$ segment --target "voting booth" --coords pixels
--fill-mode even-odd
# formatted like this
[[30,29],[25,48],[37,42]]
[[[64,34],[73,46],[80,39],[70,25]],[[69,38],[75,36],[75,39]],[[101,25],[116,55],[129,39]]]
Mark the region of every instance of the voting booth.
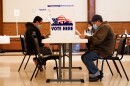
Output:
[[50,22],[51,22],[50,25],[50,32],[51,38],[62,39],[62,40],[67,39],[73,39],[75,36],[75,16],[73,11],[73,7],[62,8],[54,9],[53,7],[49,9],[51,10],[51,11]]
[[[59,8],[58,10],[56,9],[50,9],[52,14],[51,18],[50,29],[51,34],[50,32],[50,34],[52,39],[57,39],[61,40],[74,39],[75,37],[75,14],[73,9],[73,5],[72,7],[66,8]],[[79,52],[80,50],[80,44],[78,43],[74,44],[73,44],[72,48],[72,52],[75,53]]]

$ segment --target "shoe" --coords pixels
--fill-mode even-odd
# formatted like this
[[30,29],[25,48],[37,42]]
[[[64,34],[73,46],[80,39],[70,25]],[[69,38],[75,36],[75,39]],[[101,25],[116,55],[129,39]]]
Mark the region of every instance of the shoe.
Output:
[[97,76],[92,78],[93,77],[89,77],[89,81],[91,82],[95,82],[99,80],[101,81],[103,77],[103,75],[102,71],[100,71],[100,75]]
[[[38,62],[37,58],[33,58],[33,60],[36,66],[37,66]],[[38,65],[38,69],[41,71],[43,71],[43,69],[41,65]]]
[[40,65],[39,64],[38,69],[42,72],[43,71],[43,67]]
[[36,66],[38,63],[37,58],[33,58],[33,60]]

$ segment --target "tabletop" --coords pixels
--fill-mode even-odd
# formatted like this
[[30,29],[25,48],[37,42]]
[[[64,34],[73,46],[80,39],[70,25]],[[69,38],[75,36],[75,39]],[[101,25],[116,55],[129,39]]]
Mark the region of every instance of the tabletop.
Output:
[[82,39],[78,37],[74,37],[76,38],[72,38],[64,39],[66,38],[61,39],[55,38],[47,38],[42,40],[42,43],[87,43],[88,41],[88,39]]

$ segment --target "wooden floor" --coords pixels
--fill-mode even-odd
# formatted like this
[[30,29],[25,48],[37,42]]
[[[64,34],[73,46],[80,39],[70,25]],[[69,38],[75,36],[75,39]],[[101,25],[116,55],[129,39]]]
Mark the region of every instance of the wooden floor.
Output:
[[[66,82],[58,83],[56,82],[46,83],[46,79],[49,78],[53,79],[56,78],[56,72],[53,68],[55,64],[54,61],[48,61],[47,64],[47,69],[42,72],[39,72],[37,77],[30,81],[30,78],[34,69],[35,65],[33,61],[32,60],[33,56],[32,56],[26,69],[24,70],[22,66],[20,73],[19,71],[18,73],[18,69],[21,62],[23,58],[23,57],[22,53],[18,52],[13,53],[9,52],[11,53],[7,52],[9,53],[0,53],[0,86],[130,86],[130,82],[128,81],[127,80],[121,68],[120,69],[123,77],[121,78],[115,69],[113,64],[110,60],[110,64],[114,73],[114,75],[112,76],[109,70],[107,65],[105,63],[104,68],[104,76],[102,81],[94,82],[89,82],[88,79],[88,72],[85,66],[81,61],[80,55],[73,55],[73,66],[81,66],[82,68],[82,70],[74,69],[72,71],[72,78],[74,79],[78,79],[83,78],[85,81],[85,83],[75,82]],[[123,60],[123,64],[125,68],[129,78],[130,78],[130,56],[126,55],[125,55]],[[68,75],[68,71],[69,70],[65,69],[61,72],[63,73],[63,78],[68,78],[67,75]],[[68,59],[66,56],[66,67],[68,64]],[[99,69],[100,67],[101,61],[99,61]],[[118,63],[118,62],[116,63],[120,66]]]

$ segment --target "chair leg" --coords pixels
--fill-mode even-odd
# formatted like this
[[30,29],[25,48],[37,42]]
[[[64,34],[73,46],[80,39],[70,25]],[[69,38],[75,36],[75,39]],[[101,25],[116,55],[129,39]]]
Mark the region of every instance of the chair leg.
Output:
[[30,81],[32,81],[32,79],[38,67],[38,64],[37,64],[33,73],[31,77]]
[[106,60],[107,64],[112,75],[113,77],[113,73],[110,66],[108,62],[108,60]]
[[116,68],[116,69],[122,79],[122,76],[116,63],[114,60],[112,60]]
[[30,54],[29,57],[25,65],[24,69],[25,69],[31,56]]
[[98,66],[98,60],[96,60],[96,66]]
[[26,55],[25,55],[22,61],[18,70],[18,72],[19,72],[25,59]]
[[37,72],[36,73],[35,78],[36,78],[38,73],[40,69],[38,68]]
[[102,61],[101,71],[103,71],[104,59]]
[[58,77],[58,71],[57,62],[55,58],[56,69],[57,67],[56,72],[57,70],[57,79]]
[[129,82],[129,79],[123,66],[120,60],[119,61],[121,66],[127,79]]

